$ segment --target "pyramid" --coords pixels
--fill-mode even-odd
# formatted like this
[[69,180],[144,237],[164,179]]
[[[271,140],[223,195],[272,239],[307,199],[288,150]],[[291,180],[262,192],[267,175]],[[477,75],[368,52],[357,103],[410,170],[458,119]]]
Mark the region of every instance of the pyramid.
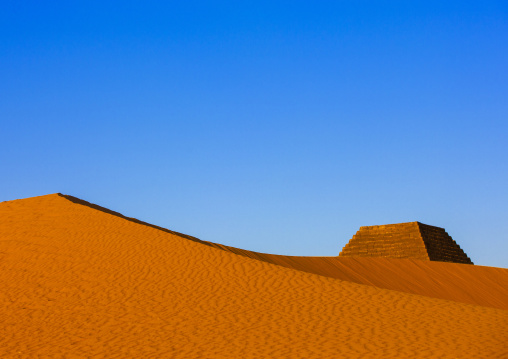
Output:
[[474,264],[471,260],[460,247],[443,228],[428,225],[417,222],[404,223],[372,226],[362,226],[340,253],[339,256],[344,257],[374,257],[403,258],[470,264]]

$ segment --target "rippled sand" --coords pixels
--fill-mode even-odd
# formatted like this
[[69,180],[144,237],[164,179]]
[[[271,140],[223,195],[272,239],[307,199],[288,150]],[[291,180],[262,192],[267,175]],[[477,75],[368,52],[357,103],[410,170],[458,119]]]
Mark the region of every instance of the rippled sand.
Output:
[[[255,259],[257,254],[243,254],[152,227],[72,201],[56,194],[0,203],[0,358],[347,358],[508,358],[508,315],[506,290],[507,270],[447,263],[421,263],[417,261],[387,260],[336,261],[332,258],[315,258],[275,256]],[[476,291],[474,283],[483,283]]]

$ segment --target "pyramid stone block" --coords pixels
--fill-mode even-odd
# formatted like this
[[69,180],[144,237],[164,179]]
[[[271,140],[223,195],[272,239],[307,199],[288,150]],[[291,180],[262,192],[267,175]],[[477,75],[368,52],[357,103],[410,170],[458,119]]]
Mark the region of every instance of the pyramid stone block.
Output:
[[404,223],[374,226],[365,226],[361,227],[341,252],[338,256],[345,257],[373,257],[404,258],[459,263],[474,264],[460,247],[448,234],[443,228],[436,227],[416,222]]

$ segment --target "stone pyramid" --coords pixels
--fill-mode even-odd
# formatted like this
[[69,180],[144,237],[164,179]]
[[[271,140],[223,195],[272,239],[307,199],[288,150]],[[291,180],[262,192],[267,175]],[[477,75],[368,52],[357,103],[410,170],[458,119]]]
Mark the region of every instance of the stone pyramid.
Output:
[[340,253],[339,256],[344,257],[373,257],[404,258],[458,263],[473,264],[471,260],[460,247],[448,234],[443,228],[436,227],[416,222],[403,223],[374,226],[362,226]]

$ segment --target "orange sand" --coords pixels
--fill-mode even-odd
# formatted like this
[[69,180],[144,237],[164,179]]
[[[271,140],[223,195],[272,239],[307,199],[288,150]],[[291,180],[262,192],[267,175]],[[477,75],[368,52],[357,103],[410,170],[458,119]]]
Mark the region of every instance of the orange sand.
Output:
[[[508,358],[508,310],[491,307],[505,307],[508,299],[502,290],[489,284],[488,279],[506,281],[506,269],[467,266],[479,271],[466,270],[463,264],[429,263],[430,268],[411,261],[392,260],[371,262],[372,259],[331,265],[342,268],[349,281],[340,280],[329,265],[301,263],[301,271],[246,257],[88,207],[74,203],[58,194],[0,203],[0,277],[3,287],[0,293],[0,358],[358,358]],[[408,280],[412,269],[421,281],[422,292],[431,295],[439,288],[433,282],[439,280],[447,287],[455,274],[457,283],[446,300],[381,288],[385,287],[416,292],[414,281]],[[476,293],[463,282],[464,276],[478,282],[487,281],[480,291],[489,293]],[[474,303],[483,305],[464,304],[465,296],[459,292],[464,284]],[[398,267],[407,274],[381,279]],[[367,274],[376,267],[384,274]],[[425,280],[425,272],[442,272],[446,274],[432,274]],[[374,285],[355,284],[352,280]]]
[[308,257],[286,256],[260,253],[239,249],[218,244],[212,244],[216,247],[241,255],[298,270],[362,284],[372,285],[377,287],[400,291],[472,304],[508,310],[508,269],[491,267],[476,266],[464,264],[407,259],[398,259],[375,257]]

